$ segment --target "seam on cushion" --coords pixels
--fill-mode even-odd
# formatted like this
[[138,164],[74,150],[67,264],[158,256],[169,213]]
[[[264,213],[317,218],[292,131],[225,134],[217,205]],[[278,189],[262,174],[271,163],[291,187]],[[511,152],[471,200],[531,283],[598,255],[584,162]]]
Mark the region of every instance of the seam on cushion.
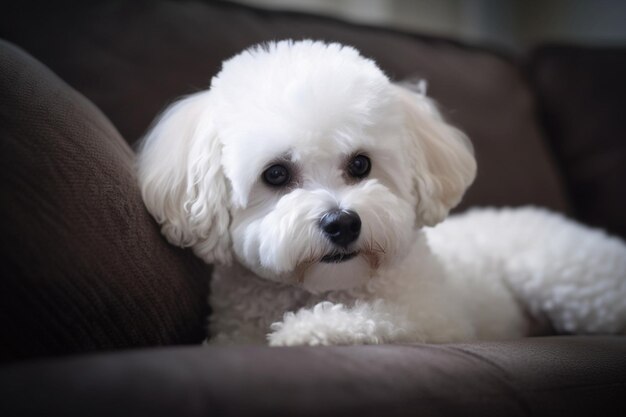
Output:
[[474,352],[466,350],[458,346],[446,345],[440,345],[437,347],[447,352],[471,361],[478,362],[485,365],[492,370],[497,371],[491,374],[504,386],[506,390],[516,402],[525,415],[532,416],[532,409],[526,399],[521,395],[523,391],[518,389],[511,382],[511,374],[503,367],[491,360]]
[[626,381],[621,382],[604,383],[590,384],[568,385],[567,386],[533,389],[522,389],[521,392],[536,393],[546,393],[560,391],[573,391],[594,389],[605,389],[611,387],[626,387]]
[[510,378],[510,375],[506,368],[503,367],[494,361],[483,356],[473,351],[464,349],[461,347],[448,345],[441,346],[447,350],[454,351],[460,353],[465,356],[468,356],[499,370],[501,372],[507,376],[507,378]]

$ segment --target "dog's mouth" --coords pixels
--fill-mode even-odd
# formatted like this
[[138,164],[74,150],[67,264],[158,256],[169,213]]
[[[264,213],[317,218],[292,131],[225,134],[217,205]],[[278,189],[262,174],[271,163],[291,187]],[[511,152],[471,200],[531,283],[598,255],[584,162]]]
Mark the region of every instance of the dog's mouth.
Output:
[[326,255],[325,256],[321,258],[321,262],[326,263],[340,263],[348,261],[352,259],[357,256],[359,252],[357,251],[353,251],[355,252],[347,253],[333,253]]

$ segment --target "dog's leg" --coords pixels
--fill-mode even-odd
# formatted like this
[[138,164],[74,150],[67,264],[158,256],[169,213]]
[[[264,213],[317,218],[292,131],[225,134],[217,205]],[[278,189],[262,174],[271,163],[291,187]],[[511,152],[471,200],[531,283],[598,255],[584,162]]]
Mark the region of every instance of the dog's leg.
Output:
[[374,302],[358,302],[351,307],[326,301],[319,303],[312,308],[304,308],[294,313],[285,314],[282,321],[275,323],[271,326],[272,332],[268,336],[268,341],[271,346],[316,345],[334,345],[373,344],[404,341],[411,332],[411,324],[398,308],[379,300]]
[[618,238],[609,236],[602,231],[573,222],[559,215],[541,211],[520,210],[519,217],[528,219],[536,233],[535,238],[523,249],[519,249],[519,256],[512,256],[506,263],[507,279],[514,292],[527,304],[534,316],[546,316],[554,329],[562,333],[592,334],[607,333],[626,333],[626,244]]
[[596,334],[601,333],[626,333],[626,245],[624,241],[542,209],[528,207],[519,209],[494,210],[490,209],[474,210],[462,215],[452,217],[429,234],[429,240],[437,253],[441,254],[445,261],[456,268],[455,274],[466,280],[472,279],[476,281],[475,289],[489,288],[495,284],[491,279],[502,281],[525,308],[536,318],[547,318],[552,327],[560,333]]

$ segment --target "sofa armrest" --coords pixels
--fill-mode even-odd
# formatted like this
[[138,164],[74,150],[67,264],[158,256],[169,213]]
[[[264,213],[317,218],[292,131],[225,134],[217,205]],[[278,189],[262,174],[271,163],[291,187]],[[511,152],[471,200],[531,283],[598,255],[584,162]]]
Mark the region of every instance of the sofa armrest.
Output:
[[516,341],[434,345],[425,345],[275,348],[250,346],[186,347],[132,351],[18,364],[0,369],[0,415],[152,416],[325,416],[329,415],[388,416],[494,415],[499,416],[534,415],[578,415],[585,412],[605,416],[624,412],[614,407],[622,400],[626,387],[626,337],[561,337],[531,338]]
[[61,80],[47,68],[20,49],[0,40],[0,264],[0,362],[19,358],[151,345],[200,342],[205,336],[206,297],[209,274],[206,265],[189,253],[170,246],[160,234],[158,226],[144,208],[134,173],[134,154],[110,122],[92,103]]

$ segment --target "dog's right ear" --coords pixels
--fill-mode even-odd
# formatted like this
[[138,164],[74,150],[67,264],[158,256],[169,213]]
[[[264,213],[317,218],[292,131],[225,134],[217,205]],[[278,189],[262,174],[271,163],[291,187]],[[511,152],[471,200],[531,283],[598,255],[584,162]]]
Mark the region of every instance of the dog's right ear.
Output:
[[221,145],[211,115],[210,91],[204,91],[184,98],[167,108],[144,138],[139,148],[138,163],[138,174],[142,197],[147,208],[161,226],[161,230],[171,244],[183,247],[191,247],[197,255],[207,262],[229,263],[231,259],[229,228],[230,218],[229,208],[230,204],[228,184],[221,166]]

